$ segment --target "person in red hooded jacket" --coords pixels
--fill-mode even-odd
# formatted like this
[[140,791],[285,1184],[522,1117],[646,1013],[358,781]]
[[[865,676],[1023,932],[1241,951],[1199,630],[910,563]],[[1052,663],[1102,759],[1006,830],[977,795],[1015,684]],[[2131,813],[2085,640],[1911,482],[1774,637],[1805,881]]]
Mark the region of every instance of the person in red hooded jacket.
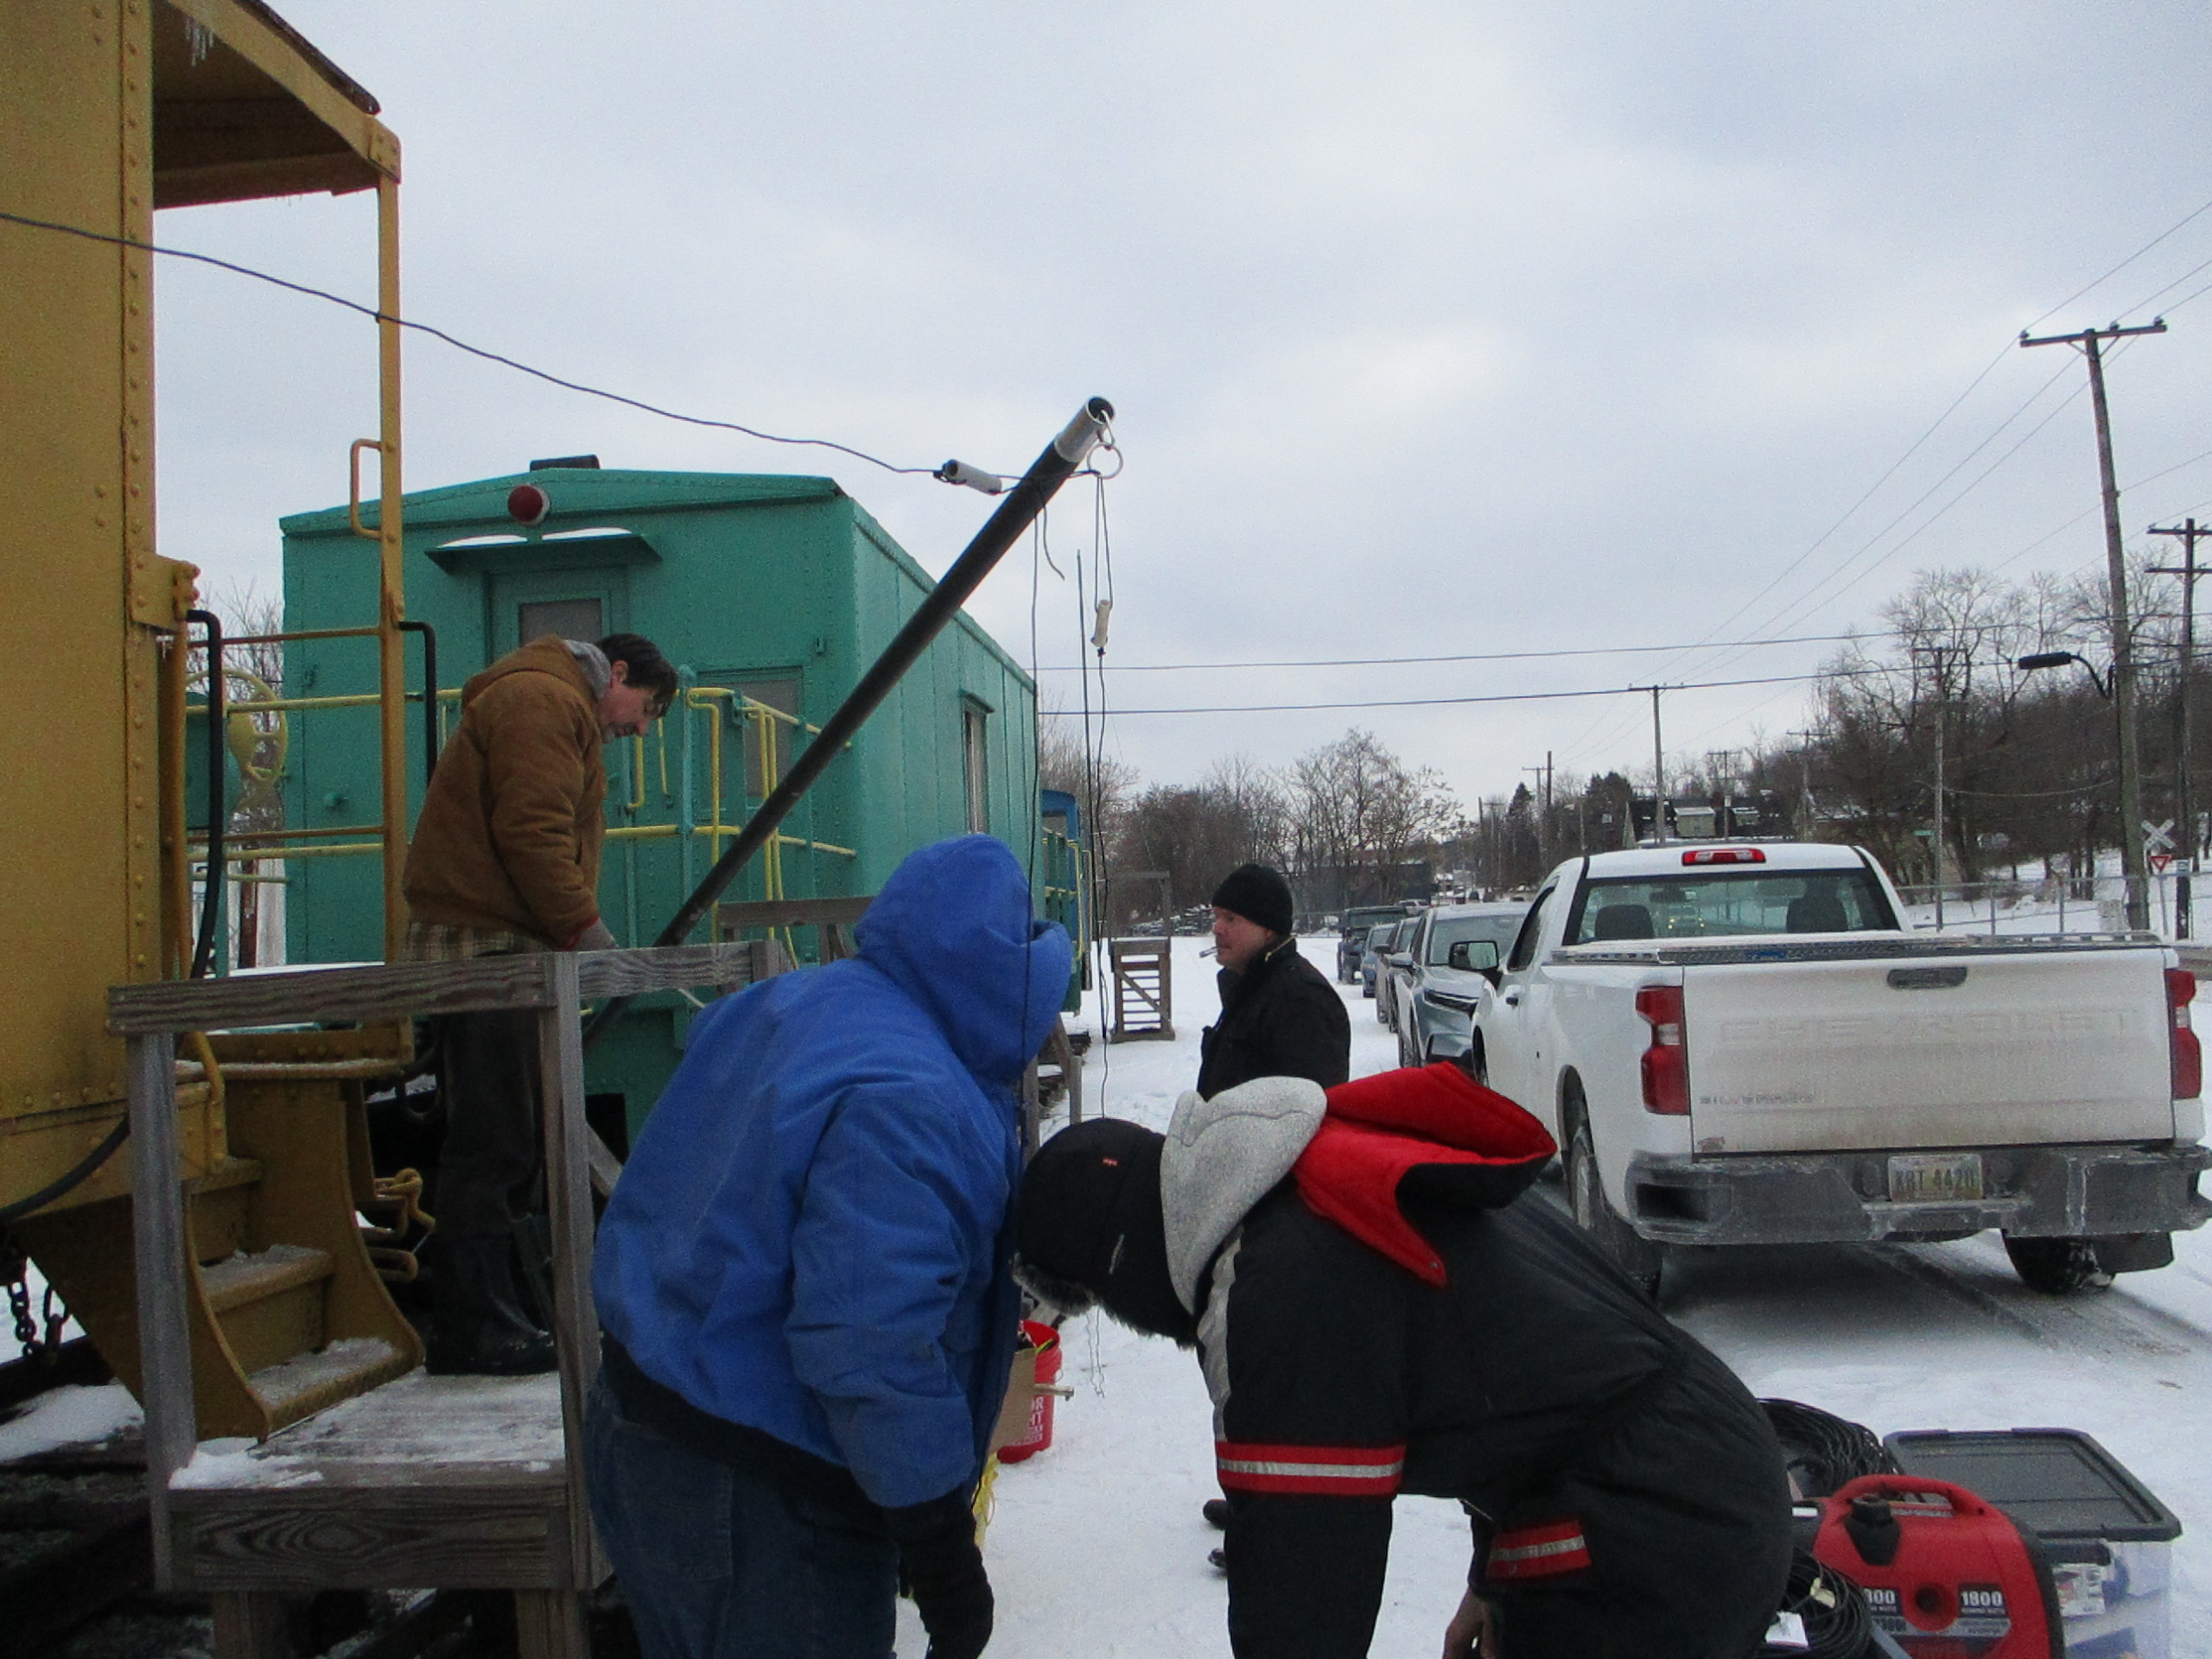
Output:
[[1555,1206],[1524,1191],[1555,1147],[1522,1108],[1442,1064],[1323,1089],[1304,1079],[1260,1078],[1207,1099],[1185,1095],[1165,1135],[1122,1120],[1095,1119],[1054,1135],[1031,1162],[1020,1199],[1017,1271],[1037,1295],[1069,1312],[1094,1301],[1128,1325],[1197,1348],[1214,1407],[1218,1476],[1231,1508],[1225,1543],[1230,1644],[1238,1659],[1354,1659],[1367,1653],[1383,1584],[1394,1497],[1400,1492],[1459,1498],[1474,1526],[1470,1580],[1445,1652],[1521,1659],[1740,1659],[1757,1651],[1783,1596],[1790,1554],[1789,1491],[1783,1455],[1762,1409],[1723,1363],[1664,1319]]

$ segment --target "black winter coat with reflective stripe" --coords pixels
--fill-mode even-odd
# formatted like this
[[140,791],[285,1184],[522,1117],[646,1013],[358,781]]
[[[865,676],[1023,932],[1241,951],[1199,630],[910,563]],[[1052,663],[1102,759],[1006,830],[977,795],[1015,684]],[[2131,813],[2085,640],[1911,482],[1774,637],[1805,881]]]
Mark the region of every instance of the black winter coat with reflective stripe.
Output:
[[[1541,1192],[1499,1210],[1471,1211],[1416,1197],[1425,1177],[1416,1170],[1401,1192],[1404,1211],[1446,1260],[1450,1282],[1433,1289],[1306,1208],[1288,1182],[1256,1205],[1217,1258],[1200,1322],[1201,1357],[1215,1405],[1219,1473],[1233,1509],[1228,1539],[1231,1643],[1239,1659],[1351,1659],[1366,1653],[1382,1591],[1395,1492],[1459,1498],[1476,1512],[1475,1580],[1497,1603],[1510,1659],[1599,1659],[1607,1655],[1733,1659],[1754,1649],[1783,1593],[1789,1555],[1789,1500],[1781,1454],[1761,1409],[1726,1368],[1649,1306]],[[1457,1590],[1438,1586],[1439,1629]]]
[[1204,1034],[1198,1093],[1208,1099],[1224,1090],[1261,1077],[1302,1077],[1329,1089],[1349,1079],[1350,1018],[1333,983],[1300,954],[1295,939],[1288,939],[1240,975],[1224,969],[1217,974],[1222,1015]]

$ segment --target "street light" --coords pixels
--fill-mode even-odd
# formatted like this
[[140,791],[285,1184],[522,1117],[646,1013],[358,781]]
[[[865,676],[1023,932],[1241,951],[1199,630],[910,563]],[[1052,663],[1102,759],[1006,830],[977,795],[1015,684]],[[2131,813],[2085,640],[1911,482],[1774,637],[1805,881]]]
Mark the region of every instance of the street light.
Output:
[[2036,653],[2021,657],[2015,660],[2016,668],[2025,672],[2062,667],[2070,664],[2078,664],[2086,670],[2100,696],[2109,701],[2112,695],[2111,688],[2107,680],[2100,677],[2094,665],[2085,658],[2073,652],[2061,651]]

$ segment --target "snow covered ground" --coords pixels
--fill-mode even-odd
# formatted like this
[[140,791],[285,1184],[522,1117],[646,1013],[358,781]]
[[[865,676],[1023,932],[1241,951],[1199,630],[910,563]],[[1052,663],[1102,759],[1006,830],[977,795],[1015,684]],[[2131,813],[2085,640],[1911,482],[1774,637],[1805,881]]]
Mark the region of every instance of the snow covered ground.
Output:
[[[2093,1433],[2180,1516],[2171,1653],[2212,1653],[2212,1440],[2198,1430],[2212,1388],[2212,1236],[2183,1236],[2172,1268],[2122,1277],[2109,1292],[2059,1301],[2020,1287],[1993,1236],[1935,1247],[1823,1246],[1703,1251],[1669,1268],[1669,1312],[1735,1367],[1757,1394],[1802,1399],[1885,1432],[1915,1428],[2074,1427]],[[1164,1341],[1141,1339],[1095,1315],[1065,1328],[1064,1381],[1077,1392],[1058,1405],[1054,1446],[1001,1472],[986,1550],[1000,1608],[992,1659],[1227,1655],[1224,1584],[1205,1560],[1217,1538],[1198,1512],[1214,1486],[1208,1404],[1195,1359]],[[1196,1078],[1198,1033],[1218,1011],[1203,938],[1174,942],[1175,1041],[1092,1046],[1085,1073],[1089,1108],[1163,1127],[1178,1093]],[[1433,1655],[1465,1579],[1468,1533],[1455,1504],[1408,1497],[1397,1503],[1390,1579],[1373,1652],[1379,1656]],[[1355,1076],[1394,1065],[1393,1043],[1356,987],[1349,987]],[[920,1659],[925,1643],[910,1607],[901,1606],[901,1659]],[[1305,941],[1307,957],[1329,972],[1334,939]]]
[[[2074,1427],[2093,1433],[2180,1516],[2186,1530],[2175,1552],[2173,1655],[2212,1654],[2212,1440],[2197,1428],[2212,1389],[2212,1230],[2178,1238],[2177,1264],[2082,1299],[2049,1300],[2020,1287],[1993,1237],[1939,1246],[1772,1248],[1696,1253],[1669,1266],[1669,1312],[1735,1367],[1756,1393],[1803,1400],[1885,1432],[1918,1428]],[[1200,1518],[1199,1503],[1214,1494],[1209,1408],[1194,1357],[1091,1316],[1065,1329],[1063,1381],[1075,1395],[1058,1403],[1054,1446],[1000,1473],[987,1551],[1000,1607],[992,1659],[1214,1659],[1227,1655],[1224,1582],[1205,1560],[1218,1537]],[[1175,1040],[1092,1046],[1085,1069],[1087,1107],[1163,1128],[1178,1095],[1196,1078],[1198,1033],[1218,1012],[1203,938],[1174,941]],[[1398,1502],[1390,1574],[1374,1652],[1382,1656],[1433,1655],[1465,1577],[1468,1536],[1456,1504],[1409,1497]],[[0,1459],[109,1432],[135,1414],[127,1396],[115,1389],[63,1391],[0,1431]],[[1356,987],[1347,987],[1356,1076],[1395,1065],[1394,1043]],[[926,1643],[910,1605],[901,1603],[899,1655],[921,1659]],[[1333,938],[1303,946],[1325,973],[1334,964]],[[1081,1021],[1096,1034],[1103,1026],[1094,1009]]]

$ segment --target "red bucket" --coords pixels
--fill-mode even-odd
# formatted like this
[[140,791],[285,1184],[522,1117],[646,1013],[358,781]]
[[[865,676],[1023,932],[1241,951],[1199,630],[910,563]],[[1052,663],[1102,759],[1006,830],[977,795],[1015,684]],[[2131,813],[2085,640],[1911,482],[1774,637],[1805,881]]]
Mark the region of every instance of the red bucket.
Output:
[[1035,1389],[1029,1402],[1027,1431],[1018,1439],[1001,1447],[997,1454],[1001,1464],[1022,1460],[1052,1444],[1054,1395],[1046,1391],[1046,1386],[1055,1382],[1060,1371],[1061,1359],[1058,1332],[1047,1325],[1025,1319],[1021,1325],[1026,1340],[1035,1351]]

